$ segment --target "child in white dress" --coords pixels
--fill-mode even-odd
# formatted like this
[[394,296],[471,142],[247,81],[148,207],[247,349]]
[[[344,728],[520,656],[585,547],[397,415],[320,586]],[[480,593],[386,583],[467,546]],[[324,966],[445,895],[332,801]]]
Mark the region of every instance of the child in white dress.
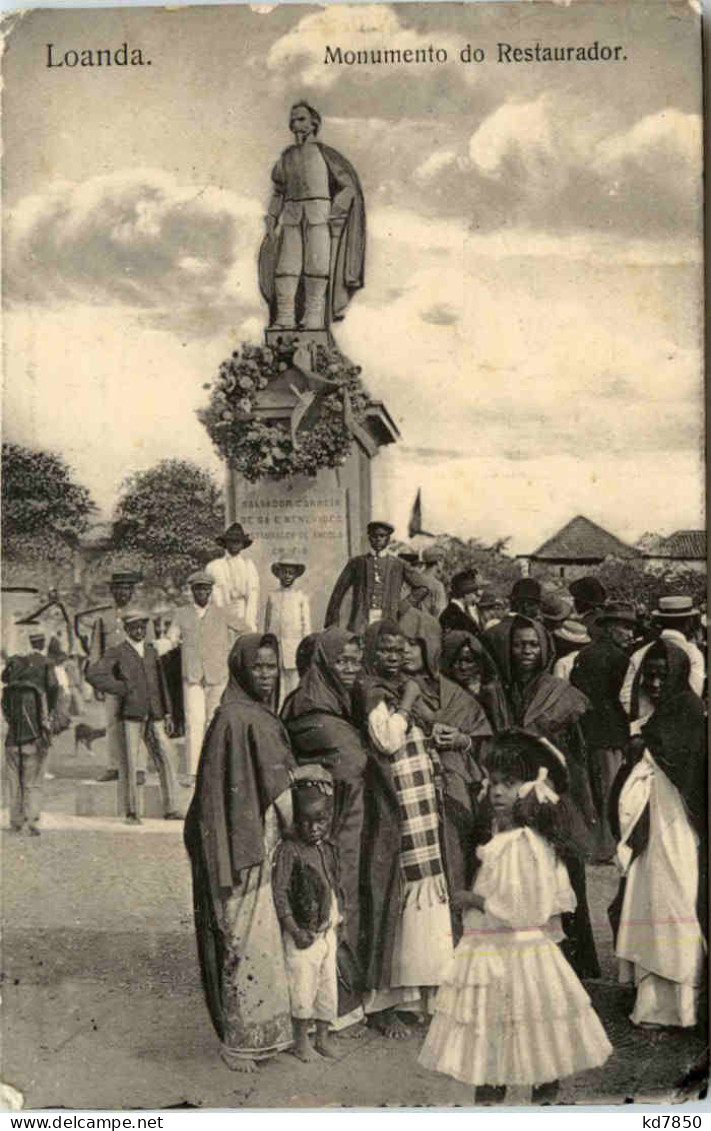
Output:
[[480,865],[472,891],[454,893],[453,902],[464,910],[464,933],[440,986],[433,1020],[419,1058],[421,1065],[475,1086],[480,1103],[495,1090],[497,1099],[503,1100],[506,1086],[533,1086],[533,1101],[550,1098],[560,1078],[605,1064],[613,1049],[583,987],[557,944],[563,937],[560,916],[576,908],[566,868],[555,851],[566,840],[556,810],[567,776],[564,756],[549,743],[519,730],[499,736],[487,760],[488,802],[493,814],[493,837],[477,851]]

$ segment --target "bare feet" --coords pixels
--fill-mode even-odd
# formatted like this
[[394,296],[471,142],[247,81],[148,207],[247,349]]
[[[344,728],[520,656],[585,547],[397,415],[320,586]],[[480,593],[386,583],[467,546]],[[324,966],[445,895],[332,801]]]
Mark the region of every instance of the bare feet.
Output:
[[372,1015],[372,1023],[381,1033],[386,1038],[392,1040],[402,1040],[407,1039],[413,1035],[412,1032],[398,1016],[394,1010],[385,1010],[377,1014]]
[[243,1074],[252,1074],[256,1072],[258,1068],[257,1064],[253,1059],[239,1057],[223,1049],[220,1054],[223,1061],[231,1070]]
[[339,1050],[333,1038],[327,1033],[318,1035],[315,1042],[315,1047],[317,1051],[322,1057],[335,1060],[339,1058]]
[[299,1036],[291,1050],[292,1054],[303,1062],[307,1063],[317,1061],[321,1059],[319,1052],[312,1046],[308,1036]]

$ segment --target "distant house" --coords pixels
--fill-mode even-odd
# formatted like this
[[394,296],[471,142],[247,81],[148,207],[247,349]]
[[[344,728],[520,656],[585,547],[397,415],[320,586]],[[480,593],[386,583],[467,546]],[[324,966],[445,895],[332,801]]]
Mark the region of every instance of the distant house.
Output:
[[518,556],[522,563],[524,573],[534,577],[553,574],[566,582],[584,575],[593,567],[599,566],[607,557],[626,558],[642,556],[638,550],[582,515],[578,515],[532,553]]
[[667,567],[679,569],[686,569],[696,572],[705,572],[707,563],[706,530],[681,530],[663,538],[658,538],[653,545],[647,545],[644,549],[645,557],[650,567]]

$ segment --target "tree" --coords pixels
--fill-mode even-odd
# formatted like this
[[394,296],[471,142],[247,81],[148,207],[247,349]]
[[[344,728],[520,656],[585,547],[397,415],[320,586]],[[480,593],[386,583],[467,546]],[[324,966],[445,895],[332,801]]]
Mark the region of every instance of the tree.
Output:
[[97,508],[87,488],[75,481],[71,470],[60,455],[11,443],[2,443],[2,516],[3,552],[8,566],[28,574],[43,574],[43,583],[55,584],[55,572],[65,572],[70,566],[81,535],[85,532]]
[[123,493],[117,505],[113,527],[113,544],[115,557],[124,564],[131,564],[143,570],[147,582],[163,587],[183,584],[190,573],[204,565],[215,553],[215,537],[224,527],[224,508],[221,491],[212,475],[189,461],[168,458],[147,471],[133,473],[122,484]]
[[506,553],[509,538],[499,539],[490,546],[475,537],[464,541],[455,537],[442,536],[437,539],[437,544],[442,546],[445,552],[444,565],[445,580],[448,585],[455,573],[474,566],[485,580],[486,588],[490,588],[500,596],[507,597],[514,583],[521,575],[520,565]]

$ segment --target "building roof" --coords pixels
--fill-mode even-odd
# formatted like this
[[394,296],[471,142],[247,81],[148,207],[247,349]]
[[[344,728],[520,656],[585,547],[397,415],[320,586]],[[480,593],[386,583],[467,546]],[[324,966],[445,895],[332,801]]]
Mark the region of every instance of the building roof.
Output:
[[682,530],[674,533],[666,538],[662,539],[660,545],[652,552],[653,556],[693,560],[706,560],[706,530]]
[[592,562],[601,561],[610,556],[617,557],[638,557],[638,551],[584,516],[579,514],[529,556],[535,559],[568,562]]

